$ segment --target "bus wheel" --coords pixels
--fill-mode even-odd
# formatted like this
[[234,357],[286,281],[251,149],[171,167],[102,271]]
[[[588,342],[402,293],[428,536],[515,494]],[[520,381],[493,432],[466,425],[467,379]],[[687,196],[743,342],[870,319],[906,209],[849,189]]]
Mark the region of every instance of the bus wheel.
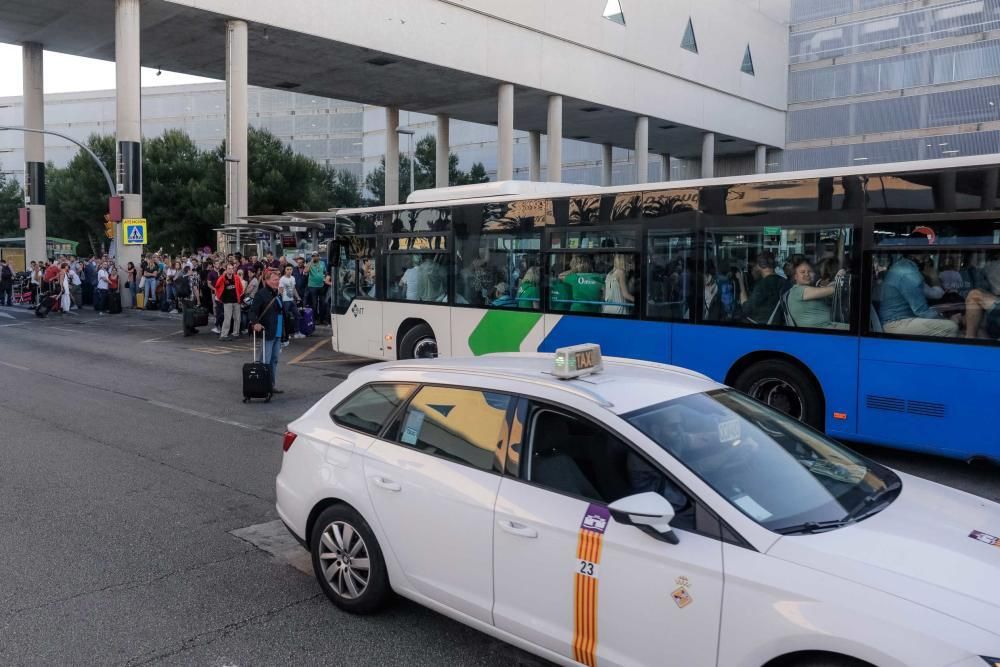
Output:
[[823,430],[823,399],[821,391],[814,381],[804,372],[793,364],[780,360],[767,360],[753,364],[738,375],[733,385],[737,389],[774,408],[819,430]]
[[407,331],[402,338],[399,345],[399,359],[407,359],[434,358],[438,356],[437,342],[431,327],[426,324],[418,324]]

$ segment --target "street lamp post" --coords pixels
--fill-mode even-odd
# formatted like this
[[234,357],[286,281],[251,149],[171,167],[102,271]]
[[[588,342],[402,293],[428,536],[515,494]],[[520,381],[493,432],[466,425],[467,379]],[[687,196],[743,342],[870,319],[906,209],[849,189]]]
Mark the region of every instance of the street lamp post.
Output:
[[415,155],[413,143],[415,132],[414,130],[396,127],[396,133],[406,135],[410,138],[408,140],[410,159],[410,167],[409,171],[410,181],[410,187],[409,192],[412,193],[415,188]]
[[[235,215],[231,216],[234,223],[239,217],[239,205],[240,201],[239,192],[239,168],[240,160],[239,158],[227,155],[223,158],[227,165],[227,170],[229,172],[228,163],[232,163],[236,164],[236,174],[234,178],[235,186]],[[236,230],[236,251],[242,253],[241,244],[241,232],[238,227]],[[232,213],[233,208],[227,200],[227,218],[231,217],[228,214]],[[227,223],[231,221],[227,220]]]

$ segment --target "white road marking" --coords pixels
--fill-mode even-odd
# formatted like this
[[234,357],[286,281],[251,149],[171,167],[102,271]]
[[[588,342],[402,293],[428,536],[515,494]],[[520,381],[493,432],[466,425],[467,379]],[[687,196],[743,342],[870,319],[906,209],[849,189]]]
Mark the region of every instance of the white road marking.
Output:
[[173,336],[179,335],[185,333],[182,331],[177,331],[170,334],[158,338],[150,339],[141,342],[146,343],[159,342],[167,339]]
[[9,319],[16,319],[13,315],[0,311],[0,317],[6,318]]
[[264,430],[258,427],[243,423],[218,417],[210,414],[179,406],[154,400],[146,400],[149,404],[179,412],[189,415],[211,420],[216,422],[249,430],[257,431]]
[[0,325],[0,328],[10,327],[25,326],[26,323],[21,322],[21,323],[8,324]]
[[[25,367],[5,362],[0,361],[0,365],[6,366],[12,368],[24,371],[30,371],[30,369]],[[12,326],[11,324],[7,326]]]
[[283,525],[282,521],[278,519],[273,521],[249,526],[231,531],[230,534],[243,540],[272,555],[308,575],[313,575],[312,561],[310,553],[297,542]]

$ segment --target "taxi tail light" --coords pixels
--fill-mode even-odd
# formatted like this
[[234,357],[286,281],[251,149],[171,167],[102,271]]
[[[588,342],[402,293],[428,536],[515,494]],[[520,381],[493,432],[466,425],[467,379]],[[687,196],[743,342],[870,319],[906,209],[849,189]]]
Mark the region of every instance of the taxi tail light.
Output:
[[282,449],[283,447],[283,452],[287,452],[292,445],[298,435],[290,431],[286,431],[284,435]]

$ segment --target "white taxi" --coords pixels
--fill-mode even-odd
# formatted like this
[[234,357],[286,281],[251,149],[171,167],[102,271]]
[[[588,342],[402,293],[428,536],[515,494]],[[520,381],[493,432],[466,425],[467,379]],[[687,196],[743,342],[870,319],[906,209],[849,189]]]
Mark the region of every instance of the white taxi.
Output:
[[319,585],[337,606],[356,613],[373,612],[394,592],[559,664],[826,667],[850,665],[1000,667],[1000,627],[1000,505],[883,467],[738,392],[680,368],[601,356],[596,346],[579,346],[550,355],[503,354],[475,358],[380,363],[356,371],[290,426],[277,485],[277,510],[288,527],[310,550]]

